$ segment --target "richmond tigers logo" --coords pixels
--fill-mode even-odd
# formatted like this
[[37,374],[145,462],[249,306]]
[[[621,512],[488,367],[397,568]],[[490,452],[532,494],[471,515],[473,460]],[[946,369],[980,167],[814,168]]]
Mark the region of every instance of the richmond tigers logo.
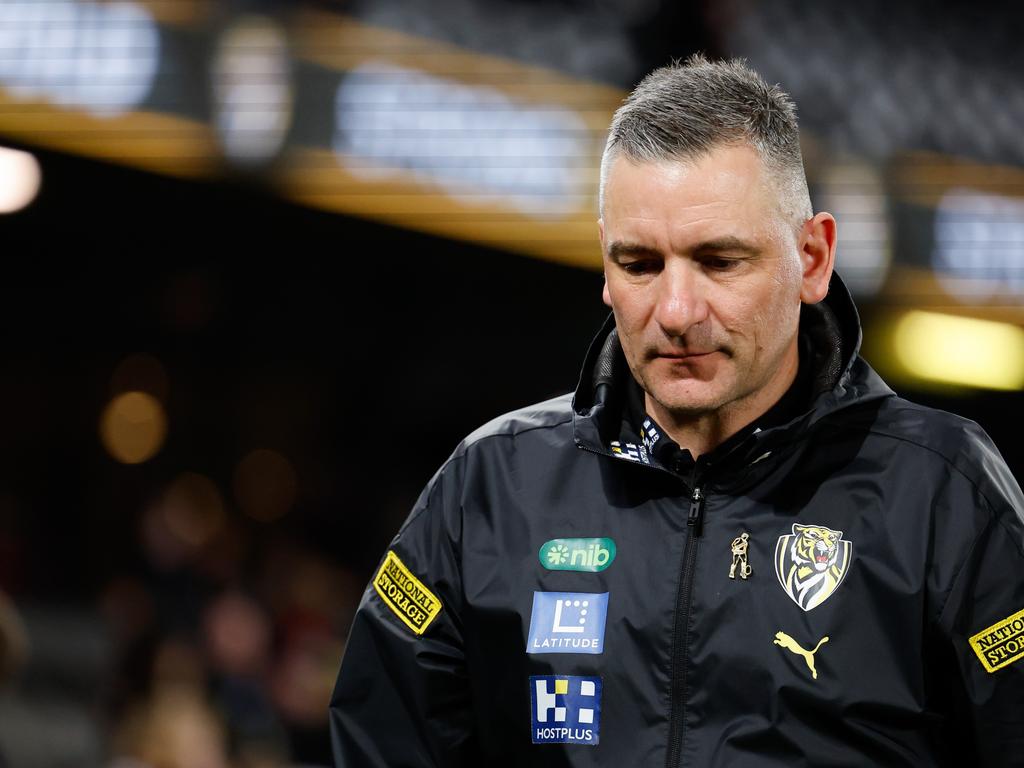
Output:
[[822,526],[793,524],[791,535],[783,535],[778,540],[775,556],[776,574],[785,592],[806,612],[818,606],[832,595],[845,577],[852,559],[852,543],[842,539],[842,531],[836,531]]

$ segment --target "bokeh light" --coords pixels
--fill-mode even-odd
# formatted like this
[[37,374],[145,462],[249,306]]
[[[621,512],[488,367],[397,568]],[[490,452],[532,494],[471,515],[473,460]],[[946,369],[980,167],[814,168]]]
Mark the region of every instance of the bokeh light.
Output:
[[888,275],[892,256],[892,236],[883,177],[878,169],[866,163],[846,162],[833,165],[827,168],[818,182],[815,201],[821,207],[817,209],[831,212],[838,221],[838,240],[836,266],[850,290],[857,298],[874,296],[883,286]]
[[245,677],[262,674],[269,663],[271,650],[272,630],[270,620],[266,613],[252,597],[237,591],[229,591],[216,598],[206,609],[204,619],[204,633],[207,652],[214,667],[223,673]]
[[234,473],[234,490],[237,503],[246,514],[259,521],[268,522],[279,518],[286,514],[295,501],[297,486],[296,474],[289,460],[278,452],[267,449],[258,449],[251,452],[240,461]]
[[896,352],[901,363],[911,375],[927,380],[956,385],[1002,390],[1019,390],[1024,388],[1024,330],[1014,325],[971,318],[915,310],[908,313],[896,324],[893,337]]
[[185,472],[177,477],[164,493],[160,506],[163,518],[169,532],[182,542],[194,549],[206,544],[223,528],[225,520],[224,506],[220,492],[211,479],[193,472]]
[[278,23],[268,17],[248,15],[239,18],[225,31],[218,42],[211,73],[218,134],[228,157],[241,163],[259,163],[270,159],[280,150],[291,121],[293,100],[286,33]]
[[100,422],[100,434],[101,440],[108,453],[119,462],[127,464],[139,464],[153,457],[160,450],[166,437],[167,421],[163,407],[157,399],[151,395],[141,391],[130,391],[114,397],[104,410]]
[[22,209],[31,203],[37,195],[41,184],[41,170],[38,162],[34,155],[23,151],[0,147],[0,213],[12,213]]

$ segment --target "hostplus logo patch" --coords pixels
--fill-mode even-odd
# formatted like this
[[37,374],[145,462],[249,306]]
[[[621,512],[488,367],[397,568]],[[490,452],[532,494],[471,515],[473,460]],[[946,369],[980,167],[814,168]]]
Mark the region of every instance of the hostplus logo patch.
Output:
[[534,596],[530,627],[527,644],[527,653],[572,653],[599,654],[603,652],[603,646],[609,593],[586,593],[534,592]]
[[577,676],[531,676],[531,730],[532,742],[536,744],[552,743],[594,745],[599,743],[600,714],[602,686],[601,677]]

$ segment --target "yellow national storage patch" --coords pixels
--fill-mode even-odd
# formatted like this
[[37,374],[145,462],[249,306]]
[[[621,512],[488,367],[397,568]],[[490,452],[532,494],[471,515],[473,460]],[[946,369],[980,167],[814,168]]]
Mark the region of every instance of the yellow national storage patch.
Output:
[[990,626],[969,638],[970,644],[987,672],[992,673],[1024,657],[1024,609]]
[[442,607],[439,599],[418,580],[401,561],[393,551],[388,551],[385,559],[374,579],[374,587],[386,605],[417,635],[421,635],[440,612]]

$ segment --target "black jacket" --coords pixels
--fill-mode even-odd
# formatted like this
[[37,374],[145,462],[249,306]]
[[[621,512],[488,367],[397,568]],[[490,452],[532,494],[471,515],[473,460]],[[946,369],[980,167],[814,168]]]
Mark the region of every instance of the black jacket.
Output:
[[502,416],[469,436],[427,486],[369,586],[354,622],[331,706],[332,744],[341,766],[843,766],[1024,765],[1024,662],[1024,529],[1022,492],[987,435],[973,422],[901,400],[858,355],[860,325],[847,290],[836,277],[824,304],[803,309],[801,335],[813,376],[811,402],[797,418],[738,438],[681,473],[660,462],[655,428],[631,423],[624,393],[633,385],[609,321],[591,348],[577,393]]

